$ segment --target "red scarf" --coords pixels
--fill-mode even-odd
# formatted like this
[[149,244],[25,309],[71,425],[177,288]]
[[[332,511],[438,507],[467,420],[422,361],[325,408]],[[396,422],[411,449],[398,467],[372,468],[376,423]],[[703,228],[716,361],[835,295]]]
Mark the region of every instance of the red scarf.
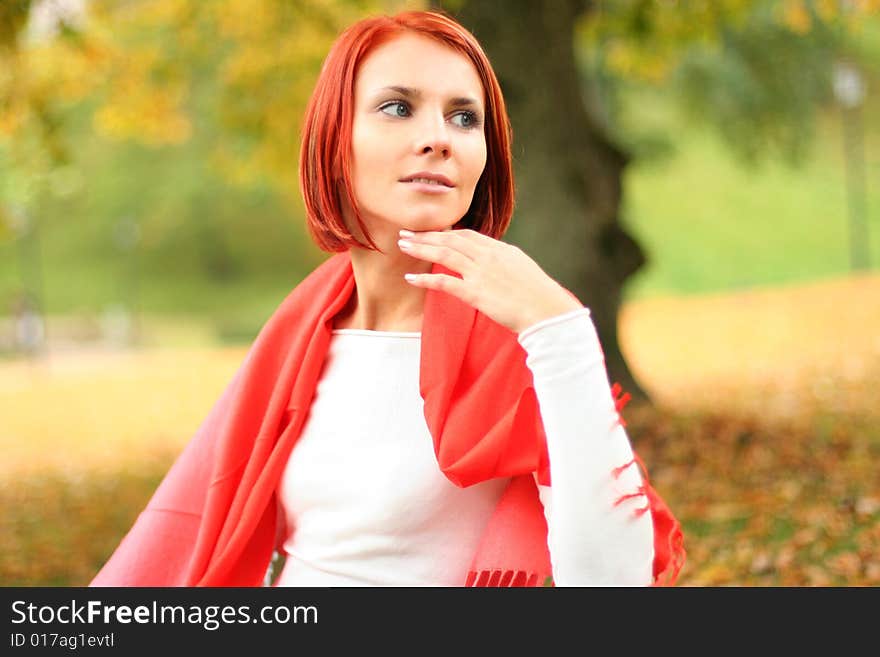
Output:
[[[292,291],[262,329],[233,380],[163,480],[143,513],[90,585],[95,586],[261,586],[275,546],[277,510],[276,488],[308,413],[330,340],[334,317],[347,303],[355,284],[348,252],[330,257]],[[541,485],[550,485],[549,459],[532,378],[516,334],[449,294],[427,291],[424,309],[420,364],[420,390],[439,468],[450,481],[462,487],[497,477],[512,477],[486,529],[464,585],[543,585],[552,574],[547,543],[547,528],[532,472],[537,472]],[[645,478],[645,485],[633,495],[646,495],[655,526],[654,584],[673,584],[685,559],[680,525]],[[432,271],[452,273],[438,264]]]

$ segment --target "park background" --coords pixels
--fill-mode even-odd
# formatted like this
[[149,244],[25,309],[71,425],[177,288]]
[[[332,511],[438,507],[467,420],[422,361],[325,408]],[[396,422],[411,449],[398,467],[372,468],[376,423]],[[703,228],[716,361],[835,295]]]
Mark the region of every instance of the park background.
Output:
[[[646,396],[623,408],[628,431],[656,487],[683,523],[688,560],[678,583],[685,586],[880,585],[880,192],[880,3],[867,0],[573,1],[468,2],[439,3],[450,11],[480,11],[502,31],[514,16],[538,9],[567,27],[589,117],[615,154],[626,154],[613,218],[639,246],[639,263],[620,277],[620,308],[610,316],[630,374]],[[299,119],[328,45],[342,27],[366,14],[424,7],[429,3],[338,0],[0,0],[0,585],[86,585],[125,532],[243,359],[248,344],[287,292],[325,257],[307,237],[296,175]],[[553,85],[531,89],[530,96],[549,99],[541,124],[559,123],[576,108]],[[515,235],[511,235],[563,282],[569,283],[527,230]],[[528,199],[513,222],[527,227],[550,197]],[[543,125],[514,121],[514,143],[530,144]],[[518,45],[523,61],[558,55],[525,42]],[[525,148],[523,186],[530,190]]]

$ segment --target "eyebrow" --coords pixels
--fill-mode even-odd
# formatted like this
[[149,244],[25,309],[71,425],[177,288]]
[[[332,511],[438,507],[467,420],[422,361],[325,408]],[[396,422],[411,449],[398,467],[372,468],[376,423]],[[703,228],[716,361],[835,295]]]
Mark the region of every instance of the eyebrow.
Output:
[[[421,98],[424,94],[418,89],[409,87],[393,85],[385,87],[379,90],[379,92],[386,91],[394,91],[408,98]],[[468,97],[455,97],[450,100],[450,104],[455,107],[479,107],[479,103],[475,99]]]

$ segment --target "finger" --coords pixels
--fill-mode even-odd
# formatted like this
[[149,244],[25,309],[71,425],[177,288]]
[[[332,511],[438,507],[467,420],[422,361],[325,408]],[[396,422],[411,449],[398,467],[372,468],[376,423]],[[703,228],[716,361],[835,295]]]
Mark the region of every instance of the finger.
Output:
[[436,290],[448,293],[461,299],[467,303],[472,304],[471,297],[467,286],[463,280],[456,277],[445,274],[436,274],[430,273],[417,274],[407,273],[404,277],[409,283],[418,287]]
[[474,262],[464,254],[448,246],[429,244],[407,240],[400,240],[398,244],[402,251],[407,254],[420,259],[440,264],[463,275],[470,270]]
[[459,230],[431,231],[416,233],[409,231],[400,231],[400,236],[417,243],[446,246],[462,253],[472,260],[476,260],[480,254],[480,249],[485,246],[485,242],[479,238],[491,239],[467,228]]

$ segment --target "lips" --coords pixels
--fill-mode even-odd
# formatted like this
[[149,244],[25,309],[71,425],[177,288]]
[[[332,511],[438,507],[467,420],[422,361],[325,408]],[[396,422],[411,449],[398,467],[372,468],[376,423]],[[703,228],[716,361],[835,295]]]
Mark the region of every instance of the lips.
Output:
[[400,180],[400,182],[408,183],[415,182],[426,184],[430,184],[445,187],[454,187],[453,183],[446,177],[441,174],[423,171],[412,174]]

